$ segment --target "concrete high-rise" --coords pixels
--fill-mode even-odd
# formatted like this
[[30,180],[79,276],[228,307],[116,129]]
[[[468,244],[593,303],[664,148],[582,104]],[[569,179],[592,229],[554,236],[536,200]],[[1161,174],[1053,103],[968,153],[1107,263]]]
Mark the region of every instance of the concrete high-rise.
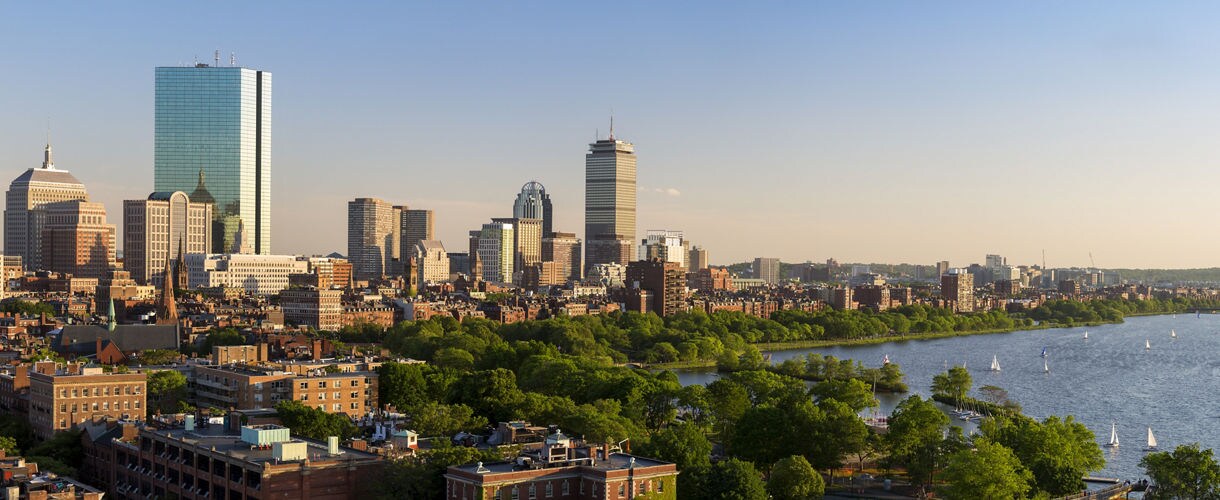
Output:
[[44,160],[41,168],[31,168],[13,180],[6,195],[6,203],[4,215],[4,254],[8,256],[21,256],[24,270],[38,270],[44,267],[41,256],[42,246],[42,233],[46,218],[46,206],[52,203],[75,200],[88,201],[88,196],[84,185],[67,171],[55,168],[51,146],[47,143],[44,153]]
[[701,269],[708,268],[708,252],[702,247],[696,246],[691,248],[688,254],[688,272],[695,272]]
[[483,225],[476,242],[478,246],[477,255],[481,265],[482,280],[494,283],[506,283],[511,282],[514,271],[514,253],[515,239],[513,223],[493,222]]
[[211,204],[192,201],[184,192],[178,191],[172,193],[154,192],[144,200],[125,200],[123,213],[124,235],[124,267],[139,284],[160,286],[167,261],[176,261],[180,255],[196,253],[210,253],[212,223]]
[[949,269],[941,278],[941,297],[948,302],[947,307],[952,307],[955,312],[974,312],[974,276],[964,269]]
[[542,233],[543,237],[549,236],[553,230],[552,205],[543,185],[535,181],[530,181],[523,186],[514,203],[513,217],[520,219],[542,219]]
[[402,272],[395,268],[398,262],[395,248],[399,245],[397,228],[401,209],[385,201],[374,198],[358,198],[348,203],[348,258],[352,265],[352,277],[356,280],[376,279]]
[[441,241],[434,240],[422,240],[414,247],[413,252],[415,259],[417,282],[421,284],[428,283],[439,283],[449,281],[450,271],[449,258]]
[[42,234],[42,268],[83,278],[103,278],[116,265],[116,225],[106,223],[106,208],[100,203],[73,200],[47,204],[46,209],[46,219]]
[[684,239],[682,231],[656,230],[649,230],[645,239],[641,241],[639,253],[641,260],[648,260],[657,259],[667,262],[673,262],[678,264],[680,269],[688,271],[687,260],[689,251],[688,244]]
[[591,143],[586,158],[585,226],[586,266],[613,262],[626,263],[634,260],[634,244],[636,231],[637,187],[636,157],[633,144],[614,138],[612,126],[609,138]]
[[521,271],[526,268],[542,261],[543,220],[539,219],[519,218],[492,218],[493,223],[511,224],[513,228],[513,261],[515,271]]
[[780,272],[779,267],[780,262],[778,258],[769,258],[759,257],[754,260],[753,269],[755,278],[761,279],[768,284],[779,283]]
[[[206,190],[214,201],[212,253],[229,253],[235,250],[260,254],[271,254],[271,112],[272,80],[270,72],[240,67],[221,67],[198,64],[188,67],[157,67],[155,73],[154,190],[160,192],[191,191],[202,185],[206,173]],[[204,202],[206,197],[191,194],[195,202]]]
[[416,209],[408,209],[404,205],[399,223],[401,227],[401,240],[400,249],[404,261],[407,254],[412,251],[421,241],[430,240],[435,240],[434,215],[432,210]]

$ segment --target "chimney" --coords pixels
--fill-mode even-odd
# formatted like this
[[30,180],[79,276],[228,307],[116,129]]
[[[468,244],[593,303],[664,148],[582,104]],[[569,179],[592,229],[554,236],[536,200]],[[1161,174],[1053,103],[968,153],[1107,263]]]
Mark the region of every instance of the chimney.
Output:
[[322,359],[322,340],[313,340],[311,352],[313,361],[318,361]]
[[101,361],[100,356],[102,352],[103,348],[102,339],[100,335],[96,339],[95,356],[95,360],[96,358],[100,364]]
[[195,415],[185,415],[185,430],[190,432],[195,430]]

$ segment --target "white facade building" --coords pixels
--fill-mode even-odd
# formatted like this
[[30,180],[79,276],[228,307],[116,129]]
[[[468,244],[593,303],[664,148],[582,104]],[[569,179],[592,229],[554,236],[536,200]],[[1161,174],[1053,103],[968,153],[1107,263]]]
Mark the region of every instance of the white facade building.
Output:
[[188,254],[186,258],[188,273],[188,281],[190,288],[212,287],[243,288],[247,294],[258,295],[266,295],[278,293],[289,286],[289,275],[308,272],[309,262],[293,255],[220,254]]

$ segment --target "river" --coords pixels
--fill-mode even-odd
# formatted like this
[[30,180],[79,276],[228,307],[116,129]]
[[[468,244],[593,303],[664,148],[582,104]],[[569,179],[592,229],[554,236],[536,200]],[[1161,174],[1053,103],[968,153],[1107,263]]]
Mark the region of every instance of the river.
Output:
[[[1027,415],[1040,419],[1050,415],[1072,415],[1094,432],[1100,445],[1108,441],[1112,422],[1116,424],[1121,445],[1117,448],[1104,448],[1107,466],[1093,475],[1131,480],[1144,476],[1138,463],[1143,456],[1148,426],[1152,428],[1161,450],[1171,450],[1176,445],[1197,442],[1204,448],[1220,449],[1220,314],[1183,314],[1128,318],[1124,324],[1014,332],[878,344],[775,351],[771,353],[774,364],[812,352],[859,360],[869,366],[878,366],[885,355],[900,366],[912,393],[928,397],[933,376],[952,366],[965,364],[972,374],[975,397],[980,386],[993,385],[1008,390],[1009,398],[1019,403]],[[682,384],[707,384],[719,377],[715,372],[686,370],[677,372]],[[888,414],[907,394],[878,394],[881,413]],[[952,420],[969,434],[975,424]],[[1002,371],[989,370],[993,355],[998,358]],[[1045,373],[1042,349],[1046,348],[1049,373]],[[1145,349],[1146,339],[1152,348]]]

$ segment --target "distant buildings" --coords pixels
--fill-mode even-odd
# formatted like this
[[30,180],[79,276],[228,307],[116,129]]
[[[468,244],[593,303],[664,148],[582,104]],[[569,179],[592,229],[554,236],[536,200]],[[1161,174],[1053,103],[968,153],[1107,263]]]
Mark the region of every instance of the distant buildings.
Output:
[[335,289],[300,288],[291,288],[280,291],[280,302],[286,322],[297,325],[311,327],[318,330],[331,331],[338,331],[342,326],[343,305],[341,299],[343,291]]
[[680,269],[687,270],[687,260],[689,256],[688,243],[684,240],[682,231],[658,230],[649,230],[645,239],[641,241],[639,250],[640,260],[646,260],[659,259],[663,261],[677,263]]
[[974,276],[963,269],[951,269],[945,274],[941,276],[941,294],[955,312],[974,312]]
[[107,224],[105,208],[102,204],[78,200],[47,204],[45,212],[46,218],[42,233],[41,255],[44,268],[83,278],[103,278],[116,264],[116,230],[114,224]]
[[211,254],[187,254],[186,259],[190,288],[218,288],[239,289],[250,295],[267,295],[276,294],[289,286],[289,276],[293,274],[303,274],[309,270],[309,262],[292,255]]
[[580,281],[583,277],[582,252],[582,242],[574,233],[554,232],[543,238],[542,243],[542,261],[554,261],[559,267],[559,272],[566,280],[574,282]]
[[159,286],[167,261],[174,261],[181,255],[196,253],[210,253],[212,223],[212,204],[194,202],[182,191],[170,192],[154,192],[145,200],[125,200],[123,213],[125,269],[130,272],[133,279],[142,284]]
[[694,271],[693,288],[705,292],[728,290],[733,290],[732,277],[728,270],[724,268],[711,268],[705,267]]
[[416,279],[418,283],[439,283],[449,281],[450,271],[450,261],[443,245],[439,240],[422,240],[413,247],[414,251]]
[[24,270],[33,271],[45,268],[42,259],[42,231],[47,218],[47,206],[54,203],[78,200],[87,202],[88,196],[84,185],[67,171],[55,169],[51,145],[47,144],[41,168],[30,168],[11,182],[6,198],[4,217],[4,254],[10,256],[21,256]]
[[542,234],[544,238],[553,232],[553,223],[552,206],[550,198],[542,184],[532,180],[523,186],[514,203],[513,212],[513,217],[520,219],[538,219],[542,221]]
[[780,260],[777,258],[760,257],[755,259],[753,263],[754,277],[760,279],[769,284],[779,283],[780,277]]
[[608,263],[626,263],[634,260],[633,247],[636,231],[637,188],[636,183],[636,159],[633,143],[614,139],[612,126],[609,138],[591,143],[586,158],[585,229],[586,257],[585,266]]
[[513,260],[514,270],[519,271],[542,261],[543,220],[539,219],[523,218],[493,218],[491,222],[511,225],[513,229]]
[[695,246],[690,249],[689,254],[687,268],[689,272],[695,272],[701,269],[706,269],[709,265],[707,250],[699,246]]
[[400,249],[403,254],[407,253],[414,249],[419,242],[426,240],[435,240],[435,234],[434,215],[432,210],[418,209],[409,209],[403,208],[400,224],[401,230],[401,240]]
[[484,224],[477,238],[477,250],[482,269],[482,280],[494,283],[511,283],[514,270],[514,246],[515,242],[514,225],[510,223],[498,222]]
[[[188,67],[157,67],[155,74],[154,190],[159,192],[190,191],[202,187],[205,174],[208,181],[206,190],[214,205],[212,212],[214,241],[210,253],[252,252],[265,255],[271,253],[271,154],[272,80],[270,72],[238,67],[214,67],[204,63]],[[191,198],[197,202],[205,202],[206,197],[192,193]]]
[[647,261],[636,261],[628,264],[626,272],[627,309],[644,313],[653,312],[660,316],[667,316],[684,310],[685,274],[676,262],[668,262],[655,259]]
[[395,270],[399,256],[401,208],[376,198],[358,198],[348,203],[348,257],[353,267],[353,279],[362,280],[378,279],[390,275],[401,274],[401,270]]

